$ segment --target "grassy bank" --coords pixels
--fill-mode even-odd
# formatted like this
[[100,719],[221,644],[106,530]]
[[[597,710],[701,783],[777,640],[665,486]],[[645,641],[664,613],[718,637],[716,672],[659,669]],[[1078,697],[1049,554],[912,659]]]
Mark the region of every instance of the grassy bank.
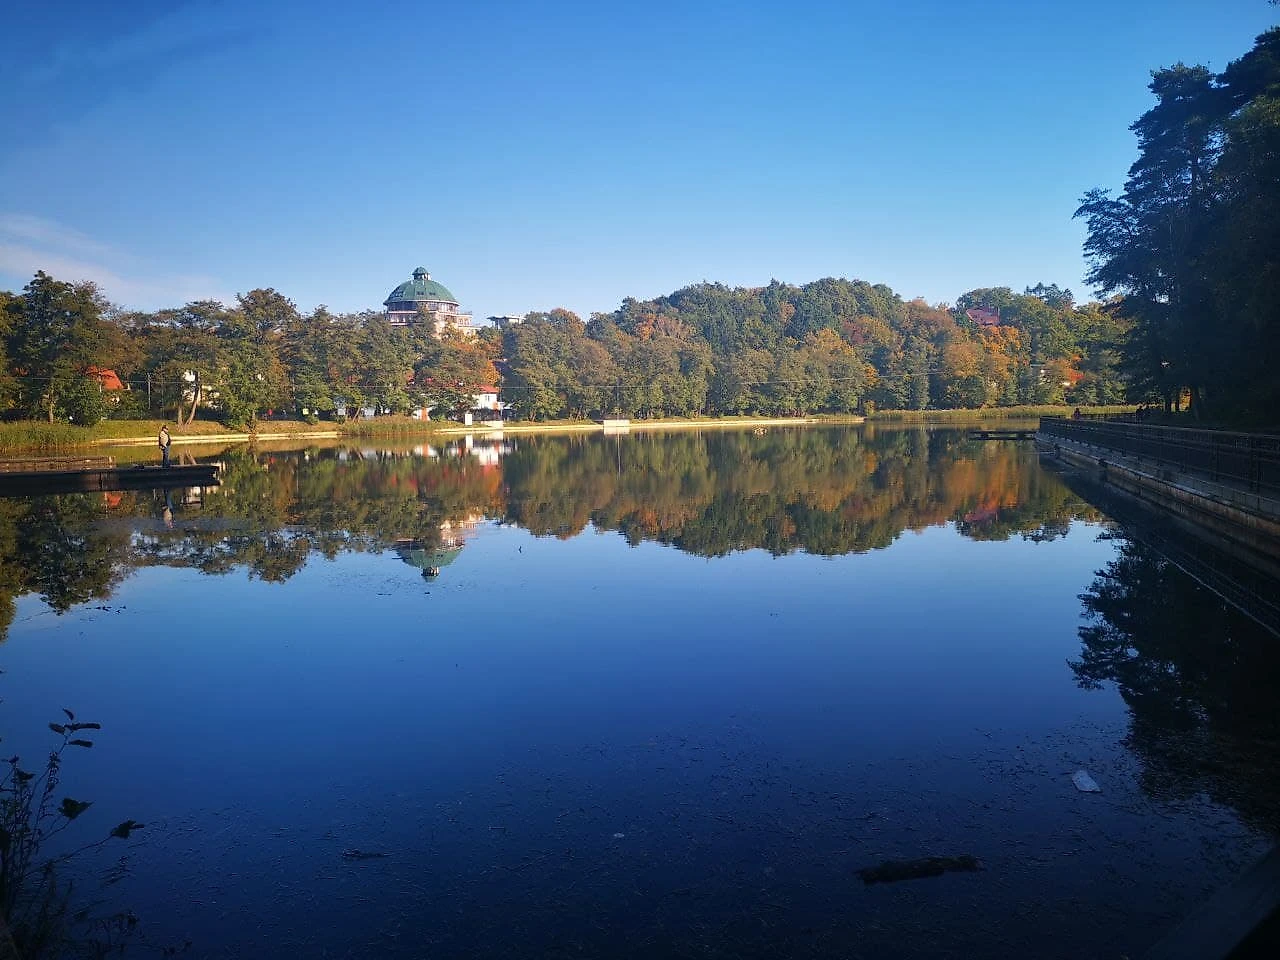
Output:
[[[79,449],[111,441],[146,441],[154,444],[161,426],[167,423],[162,420],[107,420],[93,427],[80,427],[68,424],[27,421],[0,423],[0,453],[57,453]],[[337,425],[331,424],[314,425],[298,421],[260,421],[252,432],[236,430],[218,422],[200,421],[179,428],[167,421],[171,436],[175,442],[202,437],[223,439],[229,437],[240,439],[266,434],[309,435],[321,430],[333,431]]]
[[[439,433],[443,430],[460,425],[442,421],[432,421],[426,422],[405,416],[381,416],[373,419],[362,419],[337,423],[324,423],[314,426],[302,424],[312,430],[323,429],[336,429],[343,436],[367,438],[423,437]],[[258,425],[263,432],[274,432],[275,423]]]
[[[440,421],[425,422],[406,417],[388,416],[344,422],[259,421],[252,430],[236,430],[218,422],[200,421],[180,428],[168,423],[173,443],[181,445],[200,439],[217,442],[297,438],[407,439],[484,432],[485,425],[465,426],[459,423]],[[152,444],[165,420],[105,421],[91,428],[31,421],[0,423],[0,454],[31,453],[54,454],[114,442]],[[806,418],[733,416],[630,421],[632,430],[803,424],[817,421]],[[591,420],[509,421],[503,430],[517,433],[545,433],[601,430],[600,422]],[[823,418],[823,422],[862,422],[860,417]]]
[[[69,424],[32,421],[0,423],[0,452],[30,452],[55,453],[83,448],[103,440],[150,437],[153,441],[164,421],[104,421],[94,427],[82,427]],[[182,431],[170,426],[174,437],[204,433],[225,433],[228,429],[220,424],[199,422]]]

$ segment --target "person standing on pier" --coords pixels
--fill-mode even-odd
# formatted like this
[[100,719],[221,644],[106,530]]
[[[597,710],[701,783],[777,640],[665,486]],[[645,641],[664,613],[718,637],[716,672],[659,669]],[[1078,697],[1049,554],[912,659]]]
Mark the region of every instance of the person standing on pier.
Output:
[[170,465],[170,451],[171,439],[168,431],[167,424],[163,424],[158,435],[158,443],[161,455],[161,466],[167,469]]

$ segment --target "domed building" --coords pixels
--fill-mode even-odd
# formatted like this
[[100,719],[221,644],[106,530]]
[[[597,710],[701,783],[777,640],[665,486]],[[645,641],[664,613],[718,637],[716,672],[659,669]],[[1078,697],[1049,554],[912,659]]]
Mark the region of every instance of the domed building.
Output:
[[439,336],[448,326],[468,336],[475,336],[476,330],[471,314],[460,312],[458,301],[446,287],[432,279],[424,266],[413,270],[412,279],[397,286],[384,302],[388,321],[393,325],[432,324],[433,332]]

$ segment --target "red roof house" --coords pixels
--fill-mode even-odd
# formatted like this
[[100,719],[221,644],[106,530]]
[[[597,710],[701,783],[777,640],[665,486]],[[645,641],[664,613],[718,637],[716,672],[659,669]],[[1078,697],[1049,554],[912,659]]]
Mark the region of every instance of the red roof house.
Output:
[[1000,320],[998,310],[989,310],[982,308],[970,308],[965,311],[965,315],[972,321],[980,326],[991,327],[1000,325]]
[[89,366],[85,372],[86,377],[96,379],[105,391],[122,391],[128,389],[113,370]]

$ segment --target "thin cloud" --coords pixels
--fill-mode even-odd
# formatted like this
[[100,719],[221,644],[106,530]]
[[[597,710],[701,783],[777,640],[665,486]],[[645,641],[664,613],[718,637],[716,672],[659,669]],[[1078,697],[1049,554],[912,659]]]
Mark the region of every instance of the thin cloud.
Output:
[[0,238],[29,242],[38,246],[71,251],[90,256],[105,256],[110,254],[111,247],[94,240],[86,234],[41,217],[17,213],[0,213]]
[[12,277],[19,287],[40,270],[62,281],[93,281],[111,301],[130,308],[149,309],[177,306],[193,300],[209,299],[230,300],[221,290],[219,282],[211,276],[196,274],[172,274],[154,269],[139,259],[58,222],[26,214],[0,212],[0,277]]

